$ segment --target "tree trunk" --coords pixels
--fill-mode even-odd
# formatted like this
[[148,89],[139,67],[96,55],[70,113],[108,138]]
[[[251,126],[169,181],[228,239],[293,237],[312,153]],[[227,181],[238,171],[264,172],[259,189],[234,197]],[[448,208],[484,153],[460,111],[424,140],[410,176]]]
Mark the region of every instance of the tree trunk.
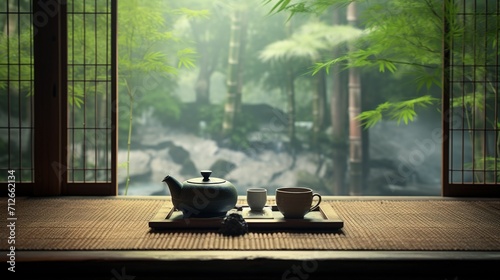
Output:
[[[330,105],[333,144],[332,151],[332,173],[333,178],[332,182],[333,186],[333,195],[344,195],[346,192],[346,186],[345,181],[347,170],[347,131],[346,127],[347,117],[347,96],[342,82],[341,67],[339,64],[334,64],[332,68],[332,87]],[[334,25],[340,24],[339,19],[339,13],[338,9],[334,9],[333,21]],[[340,50],[337,46],[333,51],[333,57],[336,58],[340,56]]]
[[325,128],[326,123],[325,118],[326,111],[325,107],[326,101],[326,94],[325,75],[324,71],[320,71],[314,76],[315,89],[313,97],[313,124],[312,145],[313,149],[320,151],[319,144],[321,131]]
[[236,105],[235,103],[236,111],[236,116],[238,116],[241,112],[242,95],[243,89],[244,58],[245,54],[247,39],[248,16],[246,12],[243,12],[240,16],[240,25],[241,33],[240,31],[239,49],[238,80],[237,92],[236,99]]
[[[285,86],[287,99],[288,135],[293,155],[295,155],[294,151],[297,148],[298,142],[296,138],[295,119],[296,121],[295,113],[296,115],[295,96],[295,88],[294,83],[295,79],[293,70],[293,66],[291,62],[287,61],[285,64],[286,82]],[[290,37],[293,32],[292,19],[290,18],[285,24],[286,31],[287,37]]]
[[327,113],[328,109],[327,108],[327,94],[326,79],[326,75],[325,71],[321,71],[316,74],[317,76],[318,74],[318,82],[319,104],[319,117],[320,131],[324,131],[324,129],[328,126]]
[[199,71],[195,86],[196,100],[195,100],[197,104],[210,104],[210,80],[212,73],[208,70],[209,66],[205,59],[205,55],[201,55],[202,59],[199,67]]
[[295,94],[294,79],[293,72],[290,68],[291,66],[288,62],[287,72],[286,70],[287,80],[286,84],[287,104],[288,126],[288,133],[290,145],[294,151],[298,143],[297,144],[295,125],[295,110],[296,112],[295,105]]
[[211,20],[208,22],[204,20],[197,20],[193,19],[190,23],[192,34],[195,40],[197,53],[199,54],[199,59],[197,64],[199,68],[197,80],[195,85],[196,103],[199,104],[210,104],[210,92],[211,78],[219,61],[222,48],[219,47],[218,43],[226,39],[226,32],[221,28],[226,26],[225,22],[226,18],[222,16],[215,21]]
[[[355,118],[361,113],[361,88],[359,70],[353,66],[349,71],[349,102],[348,106],[349,114],[349,180],[349,195],[362,195],[363,172],[362,171],[362,160],[363,156],[362,151],[362,128],[360,122]],[[355,2],[351,2],[348,6],[347,13],[347,20],[350,25],[355,26],[357,19]],[[351,51],[355,48],[351,43],[349,47]]]
[[200,59],[198,64],[199,66],[199,70],[198,75],[195,86],[195,92],[196,96],[195,99],[196,103],[201,104],[210,104],[210,83],[211,77],[214,71],[220,52],[220,48],[211,48],[213,42],[207,39],[201,35],[207,33],[206,27],[204,22],[193,21],[191,24],[192,32],[196,42],[197,50],[199,54]]
[[[319,92],[320,84],[319,86],[320,81],[317,77],[313,77],[313,81],[315,90],[313,91],[312,104],[312,117],[313,121],[312,126],[312,135],[310,143],[311,145],[311,149],[316,152],[319,152],[318,141],[320,129],[320,102],[319,98],[320,94]],[[316,74],[317,75],[320,73]]]
[[231,20],[231,33],[229,47],[227,82],[227,94],[224,112],[224,116],[222,130],[222,136],[225,137],[229,136],[232,132],[234,128],[234,123],[236,111],[236,106],[238,90],[238,75],[240,56],[239,58],[241,31],[239,12],[236,8],[233,12]]

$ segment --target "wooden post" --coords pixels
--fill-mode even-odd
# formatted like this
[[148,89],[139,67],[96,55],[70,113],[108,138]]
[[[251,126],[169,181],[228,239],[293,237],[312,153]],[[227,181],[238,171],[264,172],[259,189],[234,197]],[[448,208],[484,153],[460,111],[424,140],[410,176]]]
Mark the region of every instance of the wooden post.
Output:
[[65,20],[61,11],[63,5],[58,1],[33,1],[34,63],[34,151],[34,166],[35,172],[34,181],[36,185],[34,195],[39,196],[60,195],[63,179],[66,169],[66,162],[63,158],[61,146],[62,142],[62,111],[61,111],[64,75],[62,67],[63,63],[63,56],[62,31]]

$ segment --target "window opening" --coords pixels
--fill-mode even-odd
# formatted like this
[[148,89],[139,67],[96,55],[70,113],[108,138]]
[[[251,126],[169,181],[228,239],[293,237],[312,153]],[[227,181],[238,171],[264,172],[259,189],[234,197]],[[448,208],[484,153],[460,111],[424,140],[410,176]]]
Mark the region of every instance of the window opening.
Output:
[[[168,191],[161,181],[168,174],[183,180],[199,176],[199,169],[212,169],[213,175],[234,182],[240,194],[245,194],[245,188],[259,186],[268,188],[272,194],[279,185],[307,185],[324,194],[349,195],[440,195],[440,138],[424,161],[415,165],[411,161],[411,152],[419,147],[404,147],[405,144],[414,145],[415,139],[411,136],[422,137],[425,133],[417,132],[411,127],[397,126],[395,122],[386,124],[391,127],[389,134],[383,127],[377,132],[381,143],[372,159],[365,157],[365,149],[370,149],[364,138],[357,152],[353,152],[349,167],[347,167],[349,146],[355,146],[348,135],[348,86],[352,92],[362,89],[361,100],[353,100],[356,106],[351,116],[362,110],[364,100],[393,93],[415,94],[415,85],[406,87],[403,84],[411,82],[388,78],[388,75],[378,75],[378,69],[370,70],[374,75],[357,78],[352,75],[348,83],[347,71],[334,71],[322,77],[321,74],[310,76],[311,66],[332,56],[335,43],[342,42],[339,52],[344,53],[348,39],[353,39],[364,33],[361,29],[363,16],[359,15],[359,29],[348,25],[354,25],[353,15],[341,8],[334,24],[332,9],[320,16],[298,14],[288,21],[289,13],[285,12],[267,16],[272,5],[263,7],[260,1],[202,1],[189,3],[180,1],[135,2],[136,10],[131,17],[120,15],[120,36],[129,34],[121,24],[132,24],[135,15],[161,3],[168,7],[153,10],[155,18],[168,19],[160,30],[149,28],[147,34],[160,34],[168,30],[176,39],[164,45],[171,48],[183,44],[196,50],[194,67],[178,69],[178,75],[160,84],[158,76],[143,79],[149,81],[147,94],[135,99],[133,133],[130,162],[123,157],[120,163],[126,163],[132,172],[119,178],[120,190],[126,190],[130,181],[128,195],[167,195]],[[331,97],[333,72],[339,77],[338,84],[343,83],[340,95],[346,98],[333,110],[326,107]],[[148,57],[151,62],[157,58],[167,57],[169,65],[175,66],[177,61],[185,61],[176,57],[176,52],[166,47],[152,49],[162,52]],[[435,66],[440,70],[441,35],[438,23],[432,33]],[[330,116],[332,111],[343,109],[336,120],[343,119],[345,130],[332,137]],[[440,114],[433,110],[435,130],[441,131]],[[416,11],[408,8],[405,1],[398,1],[398,7],[410,15]],[[359,191],[349,191],[349,182],[363,182]],[[126,140],[128,130],[120,131],[120,142]],[[126,103],[127,95],[120,87],[121,101]],[[431,1],[434,8],[441,9],[441,2]],[[372,1],[355,1],[363,4],[376,4]],[[161,36],[144,36],[151,41]],[[339,163],[343,168],[333,169],[332,165]],[[433,88],[433,92],[439,98],[439,89]],[[335,181],[339,181],[340,188],[334,188]],[[409,6],[426,7],[426,3]],[[348,172],[358,177],[349,179]],[[416,22],[414,28],[423,30]],[[120,46],[120,54],[127,46]],[[437,21],[440,19],[438,14],[433,19]],[[125,151],[127,142],[121,145]],[[310,1],[298,1],[309,4]],[[288,2],[282,1],[284,7]]]
[[446,31],[444,41],[445,69],[444,81],[447,86],[444,92],[444,110],[450,114],[445,114],[444,127],[449,137],[445,138],[445,146],[449,154],[444,156],[444,194],[459,194],[463,188],[477,188],[481,186],[496,185],[499,180],[499,123],[498,93],[499,73],[499,51],[498,42],[500,25],[499,21],[500,3],[496,1],[463,0],[461,1],[444,1],[448,4],[445,21]]
[[34,79],[33,66],[33,49],[32,10],[31,1],[9,0],[0,2],[0,168],[0,172],[6,176],[8,170],[15,170],[16,182],[32,182],[34,178],[33,157],[33,134],[34,128],[33,113],[33,83]]
[[67,122],[68,146],[67,150],[68,156],[68,182],[112,182],[112,154],[113,144],[112,129],[114,124],[113,95],[113,73],[111,25],[112,21],[112,1],[106,0],[88,0],[86,1],[68,1],[67,13],[68,27],[68,63],[67,67],[68,79],[68,118]]

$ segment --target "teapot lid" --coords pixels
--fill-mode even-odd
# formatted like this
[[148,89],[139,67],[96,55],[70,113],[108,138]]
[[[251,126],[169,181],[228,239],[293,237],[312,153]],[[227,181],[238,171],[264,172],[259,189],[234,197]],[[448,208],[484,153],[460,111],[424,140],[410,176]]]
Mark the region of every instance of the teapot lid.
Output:
[[194,178],[190,179],[187,180],[188,183],[199,184],[219,184],[224,183],[227,181],[226,180],[219,178],[214,178],[216,177],[209,178],[212,172],[211,170],[203,170],[200,172],[203,177]]

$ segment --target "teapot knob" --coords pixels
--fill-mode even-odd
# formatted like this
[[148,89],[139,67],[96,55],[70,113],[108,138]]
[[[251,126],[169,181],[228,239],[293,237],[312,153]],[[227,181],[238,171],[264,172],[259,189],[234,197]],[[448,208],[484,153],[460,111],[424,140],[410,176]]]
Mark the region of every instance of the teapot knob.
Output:
[[201,170],[201,174],[203,177],[203,181],[208,181],[210,180],[209,177],[211,175],[212,171],[210,170]]

